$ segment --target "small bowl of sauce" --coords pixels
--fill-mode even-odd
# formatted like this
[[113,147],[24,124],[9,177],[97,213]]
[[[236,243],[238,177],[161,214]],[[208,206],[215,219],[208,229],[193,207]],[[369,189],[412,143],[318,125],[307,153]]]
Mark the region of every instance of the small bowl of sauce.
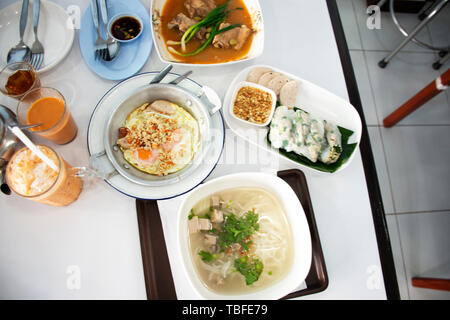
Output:
[[4,67],[0,72],[0,92],[7,96],[20,100],[19,99],[26,93],[32,89],[40,87],[40,80],[36,73],[35,69],[29,64],[25,62],[15,62]]
[[137,15],[130,13],[123,13],[113,16],[108,24],[108,31],[111,36],[115,39],[120,42],[129,42],[134,40],[138,38],[141,34],[143,30],[143,24],[141,19]]

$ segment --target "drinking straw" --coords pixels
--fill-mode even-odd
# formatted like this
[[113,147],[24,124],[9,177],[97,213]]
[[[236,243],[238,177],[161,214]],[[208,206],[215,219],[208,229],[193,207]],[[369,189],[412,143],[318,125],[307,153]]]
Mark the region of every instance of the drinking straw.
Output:
[[11,128],[11,130],[28,148],[37,156],[43,161],[50,167],[54,170],[58,172],[58,166],[41,151],[23,132],[19,127],[15,126]]

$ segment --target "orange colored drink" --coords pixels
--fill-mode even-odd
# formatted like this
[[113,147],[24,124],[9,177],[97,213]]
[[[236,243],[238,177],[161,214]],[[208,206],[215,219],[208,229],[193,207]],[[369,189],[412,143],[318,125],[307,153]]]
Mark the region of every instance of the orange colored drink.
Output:
[[20,121],[23,125],[40,124],[39,126],[29,129],[37,134],[58,144],[65,144],[73,140],[77,133],[77,127],[67,107],[63,96],[57,90],[50,88],[39,88],[28,93],[20,100],[17,113]]
[[7,183],[12,190],[19,195],[34,201],[54,206],[65,206],[75,201],[81,192],[83,183],[81,179],[74,175],[74,171],[70,165],[58,154],[47,146],[38,146],[39,149],[52,161],[58,166],[57,172],[51,168],[38,157],[31,152],[31,150],[25,147],[16,152],[9,162],[7,167],[6,174]]

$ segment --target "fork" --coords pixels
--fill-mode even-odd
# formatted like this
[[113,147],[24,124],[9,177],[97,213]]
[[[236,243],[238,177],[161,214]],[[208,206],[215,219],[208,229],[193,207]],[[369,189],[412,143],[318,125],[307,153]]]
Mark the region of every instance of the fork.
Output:
[[44,49],[41,43],[38,39],[37,30],[39,18],[40,8],[40,0],[34,0],[33,5],[33,27],[35,39],[34,43],[32,45],[31,51],[32,55],[30,63],[34,68],[36,70],[40,69],[44,59]]
[[99,13],[98,9],[97,0],[91,0],[91,11],[93,19],[93,22],[96,29],[97,34],[97,38],[95,42],[94,47],[95,59],[99,58],[105,60],[107,57],[108,52],[107,49],[107,44],[106,40],[103,39],[100,34],[99,23]]

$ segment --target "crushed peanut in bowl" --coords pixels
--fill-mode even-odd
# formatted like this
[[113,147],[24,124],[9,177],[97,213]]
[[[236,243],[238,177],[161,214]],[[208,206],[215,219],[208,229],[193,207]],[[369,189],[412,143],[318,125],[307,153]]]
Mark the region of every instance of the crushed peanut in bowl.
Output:
[[274,100],[273,96],[270,92],[251,86],[243,86],[238,91],[235,98],[233,108],[233,114],[240,119],[246,121],[259,125],[263,125],[268,123],[274,107]]

